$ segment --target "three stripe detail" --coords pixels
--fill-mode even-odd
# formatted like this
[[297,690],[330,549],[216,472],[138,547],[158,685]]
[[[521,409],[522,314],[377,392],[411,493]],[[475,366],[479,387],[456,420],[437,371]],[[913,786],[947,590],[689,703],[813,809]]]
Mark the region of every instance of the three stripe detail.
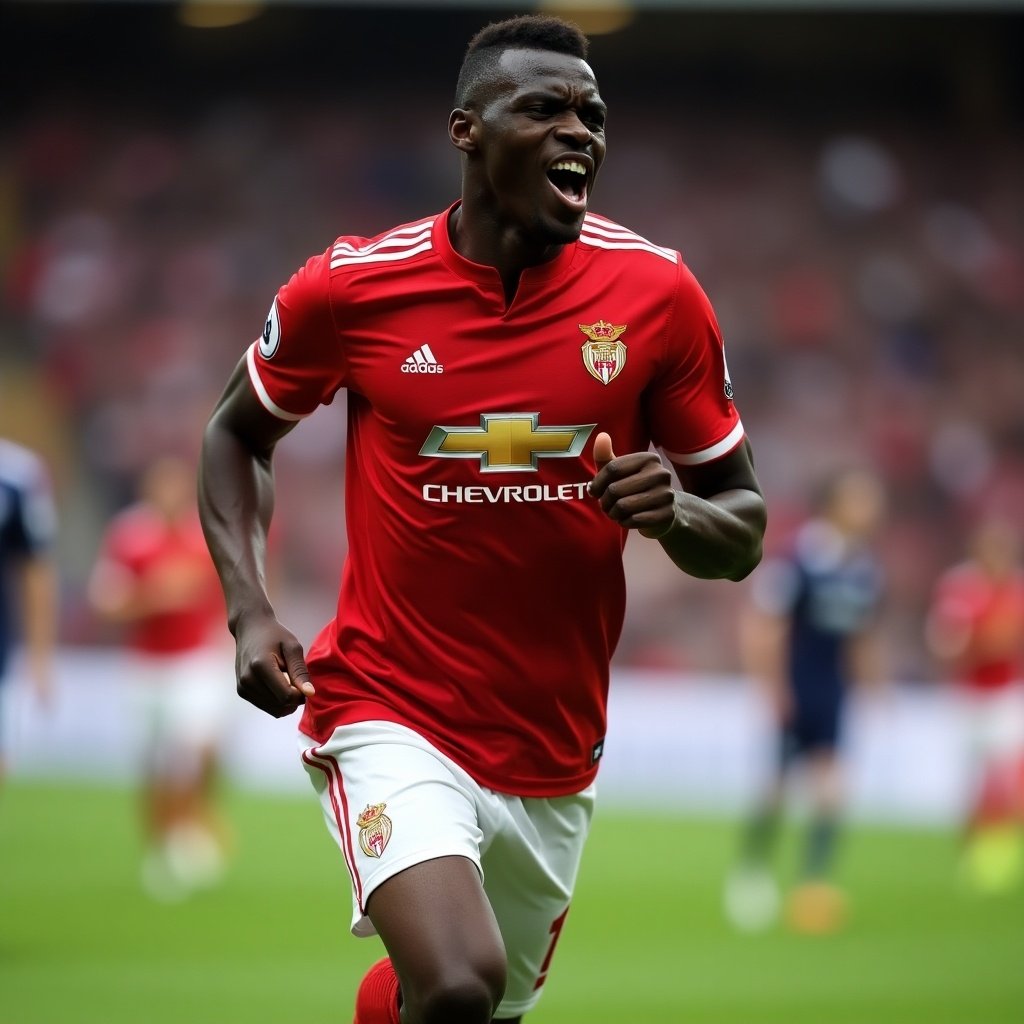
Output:
[[585,244],[608,250],[624,250],[645,251],[673,263],[678,263],[678,255],[674,250],[658,245],[615,223],[592,214],[586,214],[579,241]]
[[[339,241],[333,246],[330,267],[334,269],[346,266],[393,262],[410,258],[432,248],[431,234],[435,218],[430,219],[396,229],[375,242],[361,246],[345,241]],[[602,249],[644,251],[673,263],[678,263],[678,255],[674,250],[659,245],[611,221],[593,214],[586,214],[580,239],[582,243]]]
[[364,265],[397,261],[409,258],[432,248],[431,234],[435,217],[425,221],[399,228],[387,234],[377,241],[358,247],[347,241],[339,241],[333,246],[330,269],[353,265]]

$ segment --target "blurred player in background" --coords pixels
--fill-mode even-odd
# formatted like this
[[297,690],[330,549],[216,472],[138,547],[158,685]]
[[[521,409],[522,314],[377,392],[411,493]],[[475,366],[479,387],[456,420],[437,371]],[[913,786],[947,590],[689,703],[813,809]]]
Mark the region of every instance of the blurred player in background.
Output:
[[763,686],[777,730],[777,755],[766,789],[744,834],[739,863],[727,881],[724,906],[732,923],[745,930],[757,930],[773,923],[781,903],[772,861],[790,770],[798,764],[806,765],[811,814],[797,883],[787,908],[791,925],[801,931],[824,933],[842,925],[845,899],[830,881],[843,802],[843,784],[840,752],[844,707],[849,690],[854,681],[875,682],[881,677],[871,627],[876,618],[883,590],[882,570],[870,543],[883,515],[886,495],[877,476],[860,469],[841,472],[823,488],[819,514],[801,526],[787,555],[766,562],[753,582],[753,606],[743,624],[745,656],[750,674]]
[[[593,783],[603,749],[609,662],[623,622],[622,550],[629,530],[658,541],[680,570],[704,578],[742,578],[759,560],[766,513],[728,379],[719,329],[707,299],[677,253],[587,211],[590,194],[605,152],[605,110],[580,31],[559,19],[531,16],[489,26],[472,41],[459,77],[448,137],[463,159],[462,197],[447,210],[372,238],[341,237],[279,290],[260,338],[243,357],[208,426],[201,479],[202,520],[226,593],[242,696],[273,716],[287,715],[303,704],[301,752],[352,880],[355,934],[380,934],[390,956],[370,969],[357,995],[356,1024],[474,1024],[519,1020],[539,999],[568,907],[593,807]],[[264,551],[273,498],[271,458],[277,440],[342,388],[348,389],[347,514],[349,545],[337,614],[308,651],[276,619],[264,585]],[[687,490],[678,492],[650,442],[661,445]]]
[[229,703],[225,698],[225,680],[230,678],[230,656],[220,640],[224,611],[217,578],[204,541],[196,510],[194,468],[182,459],[166,457],[154,462],[141,479],[139,502],[120,513],[107,528],[89,583],[89,600],[99,615],[123,628],[126,649],[125,672],[129,674],[147,734],[142,813],[147,847],[143,861],[143,885],[156,899],[175,900],[220,879],[228,836],[215,800],[218,748]]
[[971,800],[965,823],[964,873],[968,882],[983,891],[999,892],[1013,887],[1024,875],[1024,621],[1024,573],[1021,528],[1000,517],[982,520],[971,536],[967,560],[949,569],[938,582],[927,624],[928,646],[952,673],[960,688],[972,760]]
[[[58,611],[56,571],[53,556],[57,519],[47,471],[38,457],[27,449],[0,438],[0,691],[19,626],[24,642],[27,674],[39,702],[45,706],[51,701],[54,654]],[[6,767],[2,743],[4,729],[0,716],[0,785],[4,779]]]

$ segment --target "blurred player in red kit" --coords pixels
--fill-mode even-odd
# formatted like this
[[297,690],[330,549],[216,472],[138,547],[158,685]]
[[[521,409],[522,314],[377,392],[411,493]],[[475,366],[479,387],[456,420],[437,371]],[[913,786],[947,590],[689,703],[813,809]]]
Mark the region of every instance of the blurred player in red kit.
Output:
[[[759,560],[765,512],[710,304],[677,253],[587,210],[605,150],[605,109],[580,31],[559,19],[531,16],[490,25],[472,40],[461,69],[447,134],[462,160],[462,198],[445,210],[370,238],[343,236],[305,264],[276,295],[261,337],[246,351],[207,428],[201,477],[201,515],[226,594],[242,697],[275,716],[303,707],[301,753],[352,881],[355,935],[379,934],[390,956],[370,969],[356,997],[357,1024],[477,1024],[519,1020],[539,999],[568,907],[594,803],[594,780],[603,750],[609,662],[621,629],[625,596],[621,554],[629,530],[658,543],[681,570],[702,578],[742,578]],[[349,544],[337,613],[307,651],[277,619],[264,587],[264,548],[273,499],[271,459],[276,441],[343,387],[348,392],[347,513]],[[685,490],[677,490],[652,441],[675,467]]]
[[1012,887],[1024,874],[1024,737],[1024,565],[1022,561],[1022,539],[1019,527],[999,518],[984,519],[972,533],[967,560],[949,569],[937,584],[927,624],[929,647],[949,668],[960,687],[972,758],[972,795],[966,822],[964,869],[967,880],[981,889],[996,891]]
[[226,832],[214,799],[219,744],[227,708],[222,677],[230,674],[230,657],[219,640],[225,614],[217,578],[205,544],[196,509],[194,468],[182,459],[167,457],[157,460],[142,477],[139,502],[118,514],[107,530],[88,585],[91,604],[102,617],[123,627],[128,657],[125,662],[147,731],[146,764],[143,789],[143,818],[148,847],[143,863],[143,883],[151,896],[174,900],[217,880],[223,866]]

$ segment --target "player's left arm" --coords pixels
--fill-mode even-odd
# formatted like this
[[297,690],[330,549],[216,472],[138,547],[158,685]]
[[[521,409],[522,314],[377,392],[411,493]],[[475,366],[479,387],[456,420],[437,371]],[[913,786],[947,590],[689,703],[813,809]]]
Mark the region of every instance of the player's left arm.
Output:
[[53,665],[55,656],[58,594],[57,574],[54,558],[48,553],[34,556],[26,561],[23,567],[24,621],[25,647],[31,679],[38,699],[45,704],[50,701],[53,684]]
[[58,579],[54,551],[57,523],[56,506],[52,496],[48,475],[40,463],[36,470],[30,484],[18,498],[16,512],[18,546],[22,553],[20,572],[24,642],[29,676],[39,701],[44,704],[50,701],[52,694],[58,618]]
[[594,454],[598,470],[589,492],[600,501],[605,514],[625,528],[638,530],[645,537],[657,539],[674,563],[683,571],[698,578],[741,580],[760,562],[766,519],[765,502],[755,473],[750,445],[745,439],[730,453],[714,461],[691,467],[673,464],[682,488],[673,487],[672,475],[656,453],[648,451],[615,457],[610,436],[601,432],[595,441]]
[[850,674],[854,684],[866,690],[876,690],[882,688],[887,680],[885,654],[877,624],[873,624],[851,637],[848,654]]

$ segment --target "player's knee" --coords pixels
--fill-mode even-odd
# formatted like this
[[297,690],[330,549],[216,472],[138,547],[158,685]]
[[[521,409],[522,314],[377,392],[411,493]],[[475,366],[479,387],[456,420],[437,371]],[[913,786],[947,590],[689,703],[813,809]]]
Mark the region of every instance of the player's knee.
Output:
[[506,966],[504,960],[495,957],[439,977],[409,1001],[408,1009],[415,1024],[489,1024],[504,993],[506,981]]

